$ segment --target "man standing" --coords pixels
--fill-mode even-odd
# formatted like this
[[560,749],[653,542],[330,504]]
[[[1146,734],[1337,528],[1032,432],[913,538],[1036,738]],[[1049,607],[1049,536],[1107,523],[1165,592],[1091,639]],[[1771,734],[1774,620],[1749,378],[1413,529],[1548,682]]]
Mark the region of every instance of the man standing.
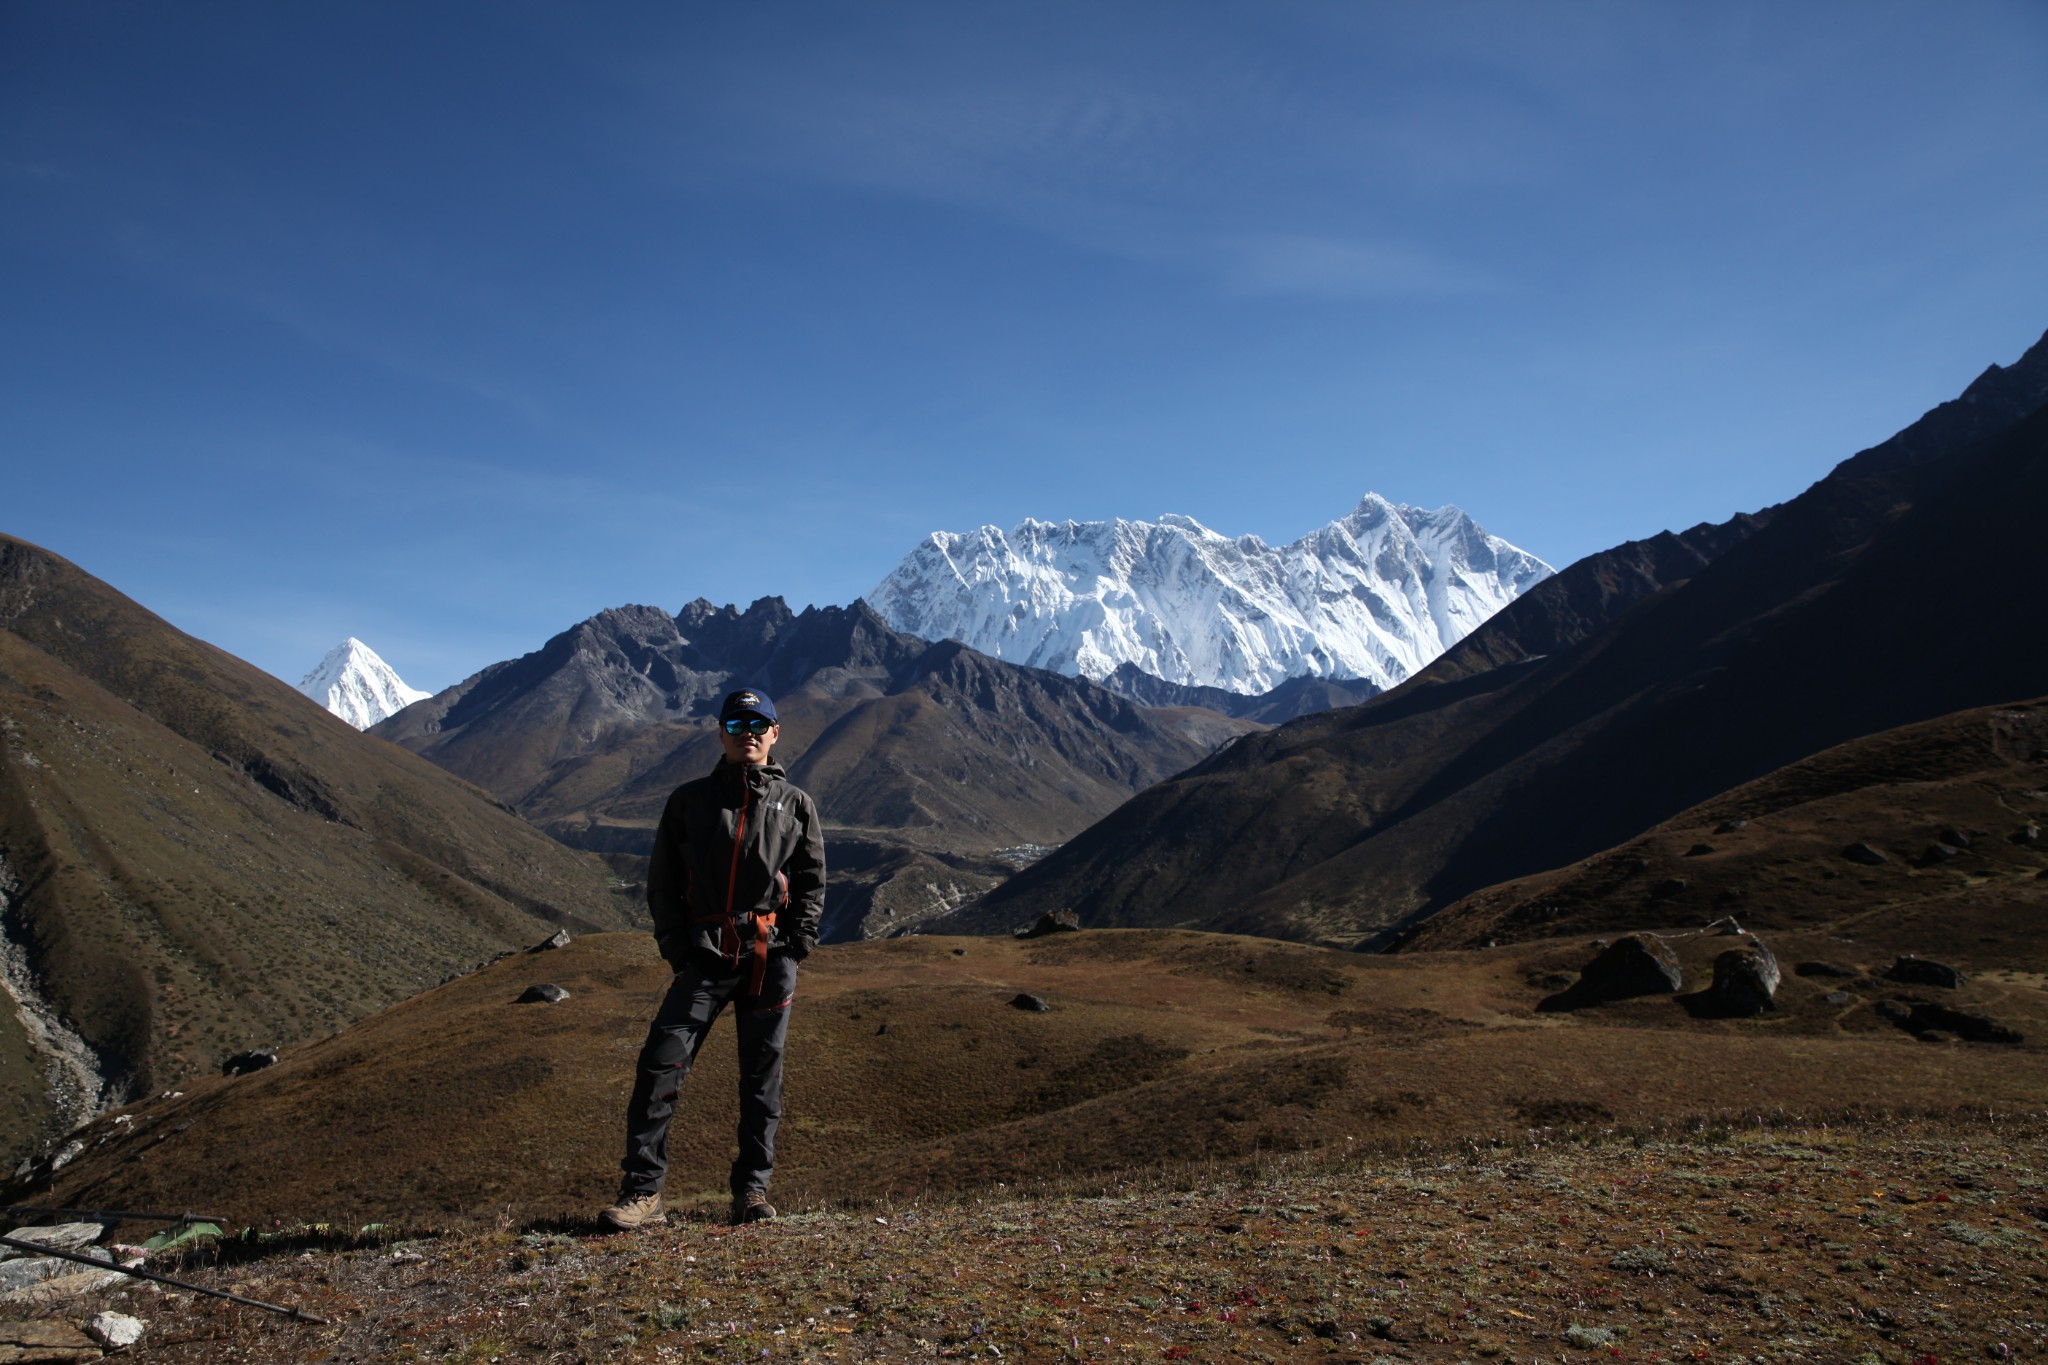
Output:
[[757,690],[741,689],[726,696],[720,710],[722,759],[710,774],[678,787],[668,799],[657,830],[648,876],[648,900],[660,953],[676,974],[641,1051],[627,1117],[627,1142],[619,1200],[598,1215],[602,1225],[625,1231],[665,1220],[661,1190],[667,1167],[666,1139],[680,1089],[712,1023],[729,1003],[735,1007],[740,1065],[738,1155],[730,1171],[733,1224],[775,1217],[766,1196],[779,1120],[784,1047],[799,963],[815,946],[822,909],[825,877],[823,836],[815,804],[770,757],[780,731],[773,702]]

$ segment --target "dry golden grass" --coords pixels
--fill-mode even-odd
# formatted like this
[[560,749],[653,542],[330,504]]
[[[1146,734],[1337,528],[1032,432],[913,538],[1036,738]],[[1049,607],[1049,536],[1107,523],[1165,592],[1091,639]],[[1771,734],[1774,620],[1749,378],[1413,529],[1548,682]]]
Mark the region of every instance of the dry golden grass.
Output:
[[[1265,1153],[1459,1137],[1487,1140],[1557,1123],[1644,1124],[1685,1116],[2036,1105],[2048,1089],[2048,994],[2038,976],[2007,976],[1946,994],[2021,1031],[2028,1043],[1928,1045],[1880,1020],[1872,1003],[1904,990],[1866,977],[1846,982],[1787,978],[1777,1014],[1753,1021],[1699,1021],[1668,997],[1561,1015],[1536,1010],[1562,971],[1592,954],[1586,942],[1378,958],[1221,935],[1134,930],[1085,932],[1031,941],[915,938],[824,948],[805,967],[793,1022],[776,1202],[792,1211],[931,1196],[1016,1182],[1111,1176]],[[555,952],[519,956],[405,1002],[247,1078],[206,1080],[91,1126],[87,1149],[37,1201],[106,1208],[204,1208],[256,1229],[312,1222],[440,1228],[551,1220],[579,1226],[612,1194],[629,1070],[666,976],[642,935],[594,935]],[[731,1023],[722,1020],[691,1079],[672,1141],[671,1199],[706,1209],[721,1201],[735,1115]],[[559,1006],[513,1004],[524,987],[547,980],[574,992]],[[1791,937],[1776,946],[1788,962],[1830,945]],[[1031,1014],[1008,1004],[1020,990],[1041,995],[1053,1009]],[[1681,940],[1696,969],[1724,940]]]

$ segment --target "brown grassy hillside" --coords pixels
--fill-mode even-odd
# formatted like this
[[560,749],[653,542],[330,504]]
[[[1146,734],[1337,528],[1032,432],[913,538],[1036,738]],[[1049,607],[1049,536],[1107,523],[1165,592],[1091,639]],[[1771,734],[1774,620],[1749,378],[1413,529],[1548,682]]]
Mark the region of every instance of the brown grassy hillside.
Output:
[[[2024,1034],[2025,1043],[1933,1046],[1887,1023],[1874,1007],[1902,990],[1871,977],[1821,983],[1789,977],[1776,1015],[1752,1021],[1701,1021],[1668,997],[1560,1015],[1536,1007],[1591,951],[1584,941],[1380,958],[1206,934],[1092,930],[1037,940],[910,938],[824,948],[805,967],[793,1029],[776,1202],[794,1211],[852,1199],[899,1199],[1058,1176],[1098,1177],[1265,1152],[1463,1135],[1481,1139],[1561,1122],[1648,1123],[1681,1115],[1949,1106],[2026,1107],[2048,1091],[2048,991],[2039,975],[1987,976],[1950,997]],[[635,1050],[666,976],[642,935],[598,935],[559,951],[519,956],[405,1002],[245,1078],[201,1080],[90,1127],[85,1148],[33,1201],[102,1208],[207,1208],[254,1227],[301,1221],[418,1226],[587,1219],[615,1186],[620,1114]],[[734,1117],[731,1034],[722,1023],[690,1084],[691,1109],[674,1131],[670,1194],[684,1204],[720,1205]],[[1784,936],[1775,944],[1788,961],[1841,949],[1819,937]],[[574,993],[558,1006],[513,1004],[525,987],[548,980]],[[1051,1011],[1025,1013],[1009,1003],[1020,990],[1043,996]]]
[[0,1149],[14,1155],[91,1113],[93,1104],[160,1090],[217,1066],[232,1051],[318,1037],[510,947],[530,945],[564,925],[579,930],[630,925],[638,907],[612,893],[603,866],[548,839],[465,783],[385,743],[365,737],[278,681],[180,632],[63,560],[22,542],[0,537],[0,886],[9,988],[33,1019],[57,1019],[74,1038],[68,1066],[48,1044],[30,1046],[15,1008],[0,1010],[0,1068],[6,1075]]
[[[1726,913],[1765,935],[1792,929],[1833,935],[1852,953],[1928,952],[1970,968],[2048,973],[2048,942],[2030,928],[2048,912],[2048,701],[2048,698],[2007,706],[1981,708],[1849,742],[1714,798],[1609,851],[1558,870],[1498,885],[1472,895],[1416,926],[1409,946],[1435,948],[1661,926],[1689,926]],[[1847,856],[1856,844],[1876,849],[1885,860],[1871,865]]]

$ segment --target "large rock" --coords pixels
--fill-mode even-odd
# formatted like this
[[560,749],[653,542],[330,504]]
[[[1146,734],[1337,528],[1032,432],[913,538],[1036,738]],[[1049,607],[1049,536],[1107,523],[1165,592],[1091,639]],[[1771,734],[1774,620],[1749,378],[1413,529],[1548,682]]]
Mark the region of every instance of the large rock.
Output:
[[278,1058],[276,1048],[245,1051],[232,1055],[223,1064],[223,1076],[242,1076],[276,1064]]
[[146,1330],[145,1323],[131,1315],[112,1311],[104,1311],[97,1314],[86,1323],[85,1331],[108,1349],[120,1350],[132,1346],[141,1340]]
[[571,998],[571,993],[565,988],[555,983],[542,983],[529,986],[517,999],[515,1003],[539,1003],[558,1004]]
[[1774,996],[1781,979],[1780,969],[1773,955],[1760,941],[1753,940],[1750,946],[1723,952],[1715,959],[1713,980],[1702,1002],[1707,1012],[1719,1017],[1752,1017],[1774,1009]]
[[1565,991],[1544,1001],[1541,1007],[1548,1010],[1571,1009],[1593,1004],[1648,995],[1676,993],[1682,985],[1682,970],[1673,951],[1656,934],[1628,934],[1604,948],[1582,968],[1577,982]]
[[1968,1041],[2016,1044],[2023,1042],[2023,1035],[1983,1015],[1929,1002],[1916,1002],[1901,1025],[1924,1036],[1931,1032],[1942,1032]]
[[[0,1263],[0,1294],[16,1291],[59,1277],[77,1273],[83,1268],[75,1261],[57,1257],[23,1256]],[[112,1256],[96,1247],[80,1253],[112,1266]]]
[[1926,985],[1954,989],[1965,985],[1967,978],[1959,969],[1947,964],[1906,954],[1898,958],[1884,974],[1887,980],[1904,984]]
[[1047,911],[1032,925],[1013,931],[1013,937],[1020,939],[1030,939],[1062,932],[1075,932],[1082,929],[1078,917],[1072,910]]
[[1889,861],[1888,855],[1866,842],[1858,842],[1845,847],[1842,855],[1850,861],[1869,866],[1881,865]]

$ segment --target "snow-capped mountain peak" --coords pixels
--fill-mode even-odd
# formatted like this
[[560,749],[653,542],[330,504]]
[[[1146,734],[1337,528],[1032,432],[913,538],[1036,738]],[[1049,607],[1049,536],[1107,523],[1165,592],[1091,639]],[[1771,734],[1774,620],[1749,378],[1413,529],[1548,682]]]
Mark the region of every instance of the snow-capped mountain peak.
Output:
[[298,683],[299,690],[360,731],[432,694],[408,686],[374,650],[352,636],[328,652],[321,662]]
[[1551,572],[1549,565],[1490,534],[1455,506],[1421,510],[1368,493],[1348,515],[1277,550],[1254,535],[1227,538],[1185,515],[1166,514],[1157,521],[1051,522],[1027,519],[1007,534],[988,524],[968,533],[933,532],[867,598],[894,628],[927,638],[953,638],[1003,660],[1102,680],[1126,662],[1167,681],[1255,694],[1298,676],[1362,679],[1391,688]]

